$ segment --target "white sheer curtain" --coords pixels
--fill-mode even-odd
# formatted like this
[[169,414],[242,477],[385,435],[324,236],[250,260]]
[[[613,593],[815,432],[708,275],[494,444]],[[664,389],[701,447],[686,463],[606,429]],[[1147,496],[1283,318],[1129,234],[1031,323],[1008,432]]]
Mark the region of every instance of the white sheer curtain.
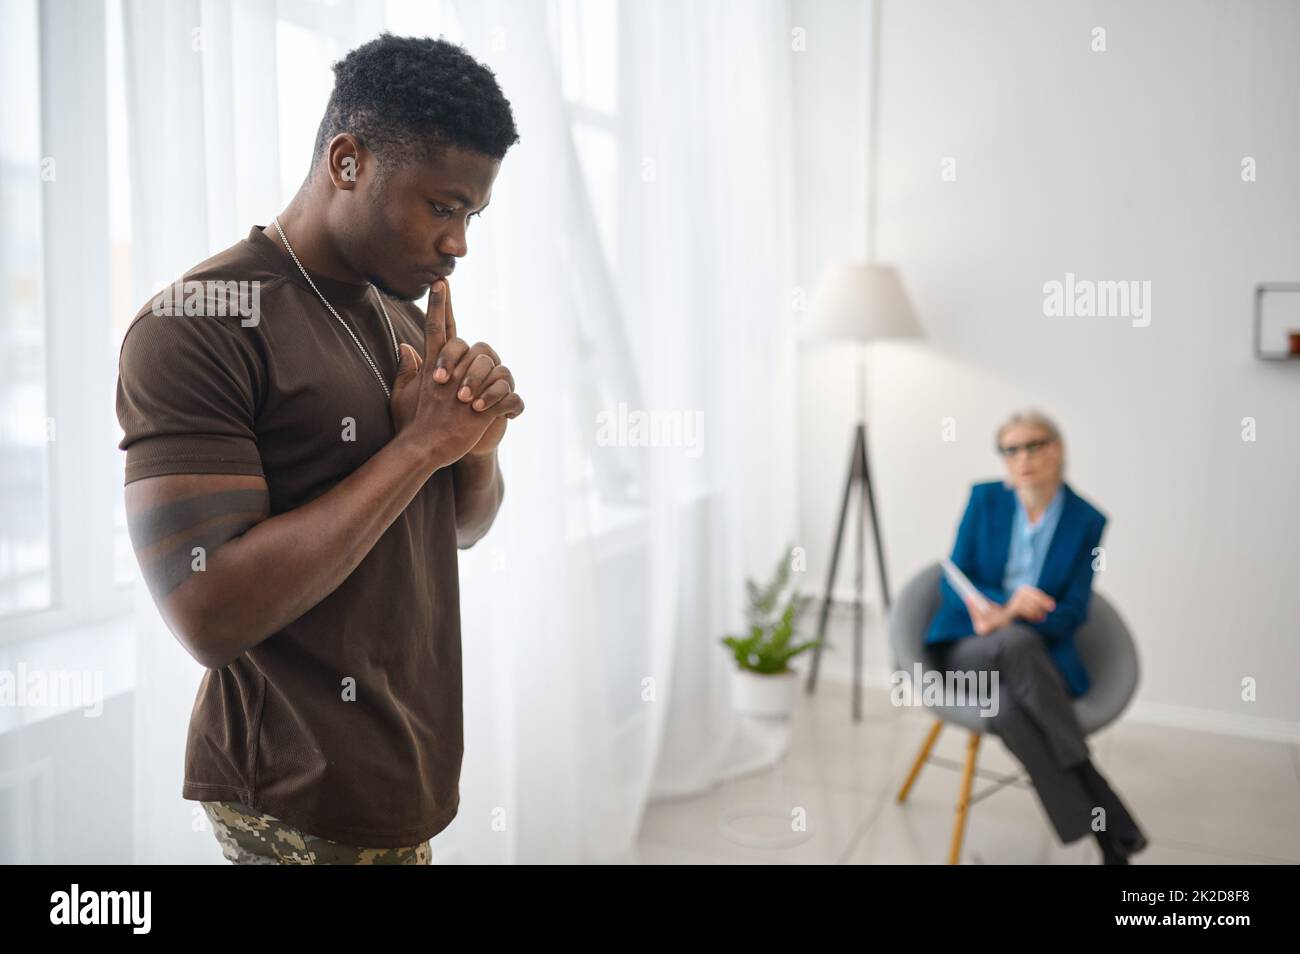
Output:
[[[471,251],[453,282],[461,335],[491,342],[511,367],[528,407],[501,445],[506,501],[492,533],[461,557],[465,695],[465,754],[459,817],[434,843],[436,862],[581,862],[626,858],[649,798],[695,791],[777,757],[784,739],[730,713],[727,657],[717,638],[741,625],[744,576],[765,574],[792,536],[794,516],[786,76],[789,45],[784,2],[619,4],[620,149],[617,162],[617,271],[610,266],[574,141],[555,50],[555,7],[542,0],[488,0],[385,23],[385,5],[339,3],[330,14],[348,30],[341,52],[384,29],[447,34],[493,68],[515,110],[522,140],[505,160],[489,212],[471,234]],[[138,297],[276,213],[287,197],[277,188],[276,23],[260,4],[127,2],[127,54],[135,179],[133,214]],[[193,804],[178,799],[185,731],[200,671],[164,629],[143,593],[139,603],[136,781],[137,861],[220,860],[210,834],[189,838]],[[686,427],[663,446],[643,446],[597,426],[603,411],[622,421],[638,410]],[[194,27],[202,27],[202,55],[191,52]]]

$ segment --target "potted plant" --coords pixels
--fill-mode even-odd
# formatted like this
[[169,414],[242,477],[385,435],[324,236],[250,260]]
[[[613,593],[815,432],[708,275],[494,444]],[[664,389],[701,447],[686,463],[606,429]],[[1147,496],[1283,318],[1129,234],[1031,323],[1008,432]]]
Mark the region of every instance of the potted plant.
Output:
[[748,636],[724,636],[720,641],[732,650],[737,666],[733,676],[733,706],[742,714],[767,717],[786,717],[791,711],[797,675],[788,662],[795,656],[824,642],[816,640],[800,641],[794,629],[812,597],[802,597],[795,587],[782,603],[782,596],[790,582],[791,567],[788,556],[792,548],[788,548],[766,586],[760,587],[751,579],[746,580],[749,604],[747,614]]

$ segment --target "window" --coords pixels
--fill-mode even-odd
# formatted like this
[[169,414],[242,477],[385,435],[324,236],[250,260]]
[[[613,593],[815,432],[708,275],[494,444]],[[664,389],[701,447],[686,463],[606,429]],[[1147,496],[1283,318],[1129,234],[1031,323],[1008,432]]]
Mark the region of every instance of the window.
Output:
[[[628,168],[628,121],[620,76],[625,50],[620,0],[550,0],[549,17],[552,49],[557,63],[588,210],[594,220],[610,288],[617,289],[622,258],[622,200],[630,177],[640,175],[640,170]],[[639,391],[623,322],[602,303],[586,302],[579,309],[579,352],[591,367],[569,416],[576,430],[565,469],[572,488],[581,491],[570,496],[571,501],[585,501],[585,512],[569,514],[567,518],[575,533],[588,526],[598,534],[638,522],[645,514],[635,463],[636,448],[595,446],[594,434],[598,425],[592,413],[616,414],[619,404]]]
[[561,71],[563,93],[568,104],[575,146],[610,271],[618,272],[619,168],[622,135],[619,80],[619,21],[617,0],[555,0],[552,10],[552,41]]
[[0,53],[6,56],[10,79],[0,100],[6,135],[0,149],[5,174],[0,182],[0,450],[3,493],[0,502],[0,641],[31,639],[124,614],[131,604],[127,583],[135,573],[122,511],[113,392],[117,340],[136,306],[130,297],[129,177],[126,170],[120,0],[98,5],[70,6],[19,0],[0,9]]
[[57,174],[57,167],[41,162],[39,20],[36,0],[17,0],[6,5],[0,47],[8,78],[0,100],[5,134],[0,140],[0,213],[4,223],[0,235],[0,395],[0,453],[3,457],[0,490],[0,617],[48,607],[52,601],[50,474],[49,445],[58,435],[49,414],[46,391],[47,348],[41,295],[43,284],[43,176]]

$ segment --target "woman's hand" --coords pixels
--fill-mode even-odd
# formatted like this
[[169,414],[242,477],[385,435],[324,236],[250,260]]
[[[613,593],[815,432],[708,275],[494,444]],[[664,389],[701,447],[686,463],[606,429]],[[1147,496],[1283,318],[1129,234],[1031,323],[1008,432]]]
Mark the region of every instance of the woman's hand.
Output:
[[967,600],[966,605],[972,621],[976,634],[982,636],[1009,623],[1014,618],[1010,612],[1009,607],[989,601],[986,605],[982,605],[973,600]]
[[1033,622],[1041,622],[1055,607],[1055,600],[1041,590],[1028,585],[1021,585],[1006,604],[999,604],[989,601],[985,607],[972,600],[965,602],[977,635],[985,635],[1020,618]]
[[1041,622],[1056,606],[1055,600],[1038,588],[1027,585],[1021,585],[1007,602],[1006,607],[1013,618],[1023,618],[1031,622]]

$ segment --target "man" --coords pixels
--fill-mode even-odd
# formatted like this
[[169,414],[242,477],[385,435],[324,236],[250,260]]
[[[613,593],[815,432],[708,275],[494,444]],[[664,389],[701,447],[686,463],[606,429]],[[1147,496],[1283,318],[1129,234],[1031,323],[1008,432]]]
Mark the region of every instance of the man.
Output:
[[[512,376],[491,347],[459,339],[446,278],[467,249],[468,222],[486,208],[501,159],[518,138],[510,107],[490,71],[453,43],[384,35],[340,60],[309,176],[280,217],[185,274],[184,309],[167,292],[153,298],[132,322],[121,349],[117,401],[126,454],[126,503],[133,546],[160,613],[183,646],[207,669],[190,719],[182,797],[203,803],[229,860],[250,863],[428,863],[430,839],[457,813],[462,746],[461,668],[457,549],[470,547],[489,530],[504,495],[496,451],[509,421],[524,410]],[[229,312],[221,289],[255,288],[256,315]],[[425,316],[411,302],[429,292]]]

